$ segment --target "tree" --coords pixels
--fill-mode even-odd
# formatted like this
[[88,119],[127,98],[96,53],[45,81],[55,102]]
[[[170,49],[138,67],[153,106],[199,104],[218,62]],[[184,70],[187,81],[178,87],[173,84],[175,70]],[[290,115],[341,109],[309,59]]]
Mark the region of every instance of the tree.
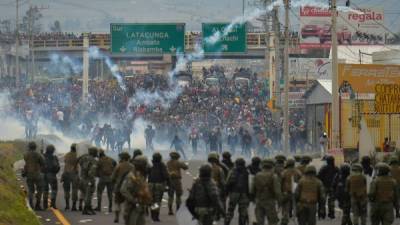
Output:
[[51,24],[50,30],[53,32],[61,32],[61,26],[59,21],[57,19],[52,26]]
[[25,14],[22,19],[22,23],[20,26],[20,32],[22,32],[28,34],[36,34],[40,32],[41,30],[41,25],[39,22],[42,17],[43,17],[41,13],[40,14],[40,9],[36,6],[32,7],[30,7]]

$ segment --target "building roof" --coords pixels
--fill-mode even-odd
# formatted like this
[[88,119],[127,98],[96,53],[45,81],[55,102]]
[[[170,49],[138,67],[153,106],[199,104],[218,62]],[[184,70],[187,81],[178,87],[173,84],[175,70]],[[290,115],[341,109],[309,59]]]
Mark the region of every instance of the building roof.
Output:
[[[361,59],[361,63],[364,64],[371,64],[373,63],[372,58],[372,53],[376,52],[394,50],[400,50],[400,45],[342,45],[338,46],[338,56],[339,62],[341,62],[349,64],[359,64],[360,62],[360,57]],[[330,55],[329,57],[331,60],[332,56],[332,52],[330,52]],[[366,54],[360,54],[360,52]]]
[[324,104],[331,103],[332,99],[332,81],[330,80],[317,80],[317,82],[305,93],[304,98],[306,99],[306,103],[307,105],[320,104]]
[[328,79],[320,79],[316,81],[322,86],[322,87],[328,91],[328,93],[332,94],[332,80]]

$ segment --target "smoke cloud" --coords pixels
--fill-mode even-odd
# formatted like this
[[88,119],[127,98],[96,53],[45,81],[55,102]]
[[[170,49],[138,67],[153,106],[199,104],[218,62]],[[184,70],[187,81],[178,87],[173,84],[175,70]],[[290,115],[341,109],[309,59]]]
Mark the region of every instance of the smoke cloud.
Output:
[[119,85],[121,89],[125,91],[126,90],[126,86],[124,82],[124,78],[122,76],[119,72],[119,68],[118,65],[114,64],[110,57],[100,52],[99,48],[95,46],[93,46],[89,48],[89,57],[95,59],[104,59],[107,66],[111,72],[114,78],[115,77],[116,78]]
[[47,69],[50,74],[58,74],[67,75],[74,74],[78,74],[82,72],[82,63],[77,60],[70,57],[57,54],[51,54],[50,57],[50,65]]

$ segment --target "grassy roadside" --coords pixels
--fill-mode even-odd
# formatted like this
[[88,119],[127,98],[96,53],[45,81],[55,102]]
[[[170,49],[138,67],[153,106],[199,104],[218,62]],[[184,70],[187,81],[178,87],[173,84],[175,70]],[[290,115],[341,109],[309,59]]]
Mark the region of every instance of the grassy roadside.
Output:
[[1,142],[0,140],[0,225],[41,225],[35,214],[26,207],[26,205],[23,191],[20,189],[20,185],[17,180],[13,167],[13,163],[22,158],[24,149],[26,149],[26,143],[22,141],[13,141]]

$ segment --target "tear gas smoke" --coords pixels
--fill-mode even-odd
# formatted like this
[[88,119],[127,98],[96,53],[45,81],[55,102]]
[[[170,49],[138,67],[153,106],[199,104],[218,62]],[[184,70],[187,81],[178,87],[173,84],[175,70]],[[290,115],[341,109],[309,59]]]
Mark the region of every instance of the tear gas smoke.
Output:
[[126,86],[124,82],[124,78],[122,76],[119,72],[119,68],[118,65],[114,64],[110,57],[100,52],[99,48],[95,46],[91,46],[93,47],[89,47],[89,56],[90,58],[99,59],[104,59],[107,66],[111,72],[114,78],[115,77],[116,78],[119,85],[121,89],[125,91],[126,90]]
[[51,74],[55,74],[70,75],[72,71],[73,74],[78,74],[82,72],[82,65],[79,61],[68,56],[65,56],[57,54],[51,54],[50,57],[50,65],[48,69],[48,70]]
[[[0,136],[1,140],[8,140],[25,139],[25,123],[22,119],[17,117],[15,112],[12,111],[11,104],[9,100],[10,94],[6,92],[0,92],[0,118],[2,122],[0,125]],[[81,140],[68,137],[58,130],[49,121],[42,118],[38,120],[38,134],[36,140],[42,140],[46,143],[55,145],[57,153],[66,153],[69,149],[70,144],[74,142],[80,142]]]

